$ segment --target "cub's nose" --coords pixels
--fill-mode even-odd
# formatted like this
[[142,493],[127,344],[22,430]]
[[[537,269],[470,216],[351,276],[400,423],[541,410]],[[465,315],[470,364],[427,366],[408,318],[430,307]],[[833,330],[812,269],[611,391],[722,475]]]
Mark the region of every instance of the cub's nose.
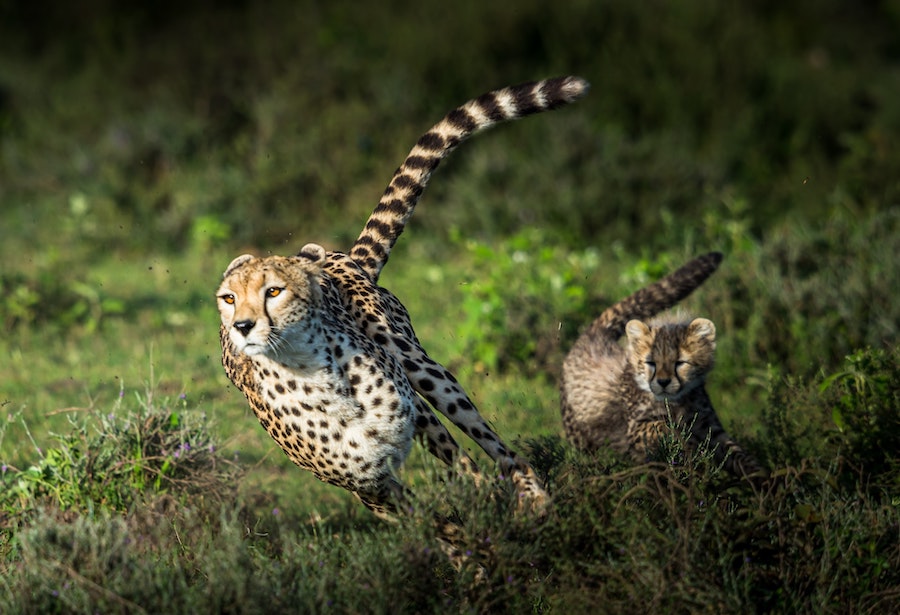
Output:
[[[664,389],[670,384],[671,380],[670,378],[659,378],[658,380],[657,378],[657,383],[660,387]],[[252,328],[252,323],[251,326]]]
[[255,325],[255,321],[249,320],[240,320],[242,321],[235,322],[233,326],[245,337],[248,335]]

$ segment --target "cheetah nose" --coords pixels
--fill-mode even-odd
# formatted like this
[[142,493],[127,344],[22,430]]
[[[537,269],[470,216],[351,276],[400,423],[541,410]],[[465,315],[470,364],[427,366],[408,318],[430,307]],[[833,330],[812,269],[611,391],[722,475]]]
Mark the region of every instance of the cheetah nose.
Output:
[[255,324],[255,321],[249,320],[240,320],[242,321],[235,322],[233,326],[244,336],[248,336],[250,332],[253,328]]
[[664,389],[670,384],[671,380],[670,378],[658,378],[657,381],[658,385],[663,389]]

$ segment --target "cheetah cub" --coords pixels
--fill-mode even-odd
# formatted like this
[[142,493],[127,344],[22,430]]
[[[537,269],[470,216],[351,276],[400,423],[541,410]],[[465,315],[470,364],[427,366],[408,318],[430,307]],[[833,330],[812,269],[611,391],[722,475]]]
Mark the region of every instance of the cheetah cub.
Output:
[[[579,448],[593,450],[605,444],[639,462],[644,461],[658,445],[661,437],[673,427],[687,431],[689,447],[707,441],[716,461],[736,476],[743,477],[762,473],[762,467],[726,433],[717,416],[704,386],[705,378],[713,368],[716,343],[716,328],[709,319],[666,316],[644,321],[688,296],[718,268],[723,255],[710,253],[691,261],[663,279],[635,293],[604,311],[577,340],[564,362],[561,386],[561,411],[566,436]],[[628,338],[624,348],[618,341],[624,335]]]
[[434,414],[435,408],[488,453],[531,508],[542,509],[548,497],[530,465],[504,444],[488,425],[452,374],[428,356],[416,337],[406,310],[398,299],[376,281],[430,177],[442,159],[466,138],[499,122],[535,114],[573,102],[587,92],[588,84],[578,77],[563,77],[491,91],[453,110],[421,137],[395,174],[349,253],[329,252],[317,244],[308,244],[294,257],[237,256],[227,268],[217,292],[223,365],[229,378],[242,391],[262,425],[293,462],[322,480],[353,492],[375,514],[392,516],[407,496],[395,473],[410,451],[414,438],[419,438],[433,454],[447,464],[458,461],[463,470],[478,477],[478,470]]

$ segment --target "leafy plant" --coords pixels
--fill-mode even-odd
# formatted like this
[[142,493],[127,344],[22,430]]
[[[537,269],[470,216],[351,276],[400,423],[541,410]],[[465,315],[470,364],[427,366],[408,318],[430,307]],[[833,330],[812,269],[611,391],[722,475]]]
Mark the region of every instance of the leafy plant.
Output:
[[29,276],[15,271],[0,273],[0,319],[5,329],[10,330],[17,327],[32,327],[50,324],[65,329],[80,323],[89,331],[97,330],[104,318],[125,312],[125,305],[121,299],[106,296],[95,286],[74,278],[60,264]]
[[831,436],[851,466],[850,470],[860,475],[864,481],[879,487],[900,485],[900,375],[900,350],[896,347],[890,351],[883,349],[867,349],[858,351],[846,357],[846,369],[828,376],[820,385],[820,392],[827,394],[835,433]]
[[50,504],[62,510],[72,509],[85,513],[99,509],[122,513],[149,494],[168,493],[176,495],[195,494],[222,500],[229,499],[227,482],[237,476],[234,465],[220,457],[205,420],[189,410],[183,400],[175,408],[166,403],[158,405],[150,398],[138,398],[141,411],[125,413],[122,397],[110,412],[86,419],[70,418],[70,431],[52,436],[57,446],[43,449],[34,444],[40,460],[25,469],[17,469],[4,462],[0,481],[0,509],[12,516],[27,515],[40,505]]
[[[475,362],[476,371],[491,372],[513,366],[536,372],[549,370],[561,361],[560,336],[572,334],[568,329],[581,323],[582,317],[572,313],[583,305],[592,292],[583,282],[598,269],[599,257],[597,251],[590,249],[579,252],[572,252],[550,241],[544,233],[536,229],[527,229],[494,246],[462,237],[458,230],[453,232],[452,240],[457,247],[465,252],[472,265],[461,300],[462,321],[458,323],[456,334],[457,347],[452,349],[454,356],[466,357]],[[548,327],[547,322],[558,324],[555,329]],[[561,332],[564,322],[568,331]]]

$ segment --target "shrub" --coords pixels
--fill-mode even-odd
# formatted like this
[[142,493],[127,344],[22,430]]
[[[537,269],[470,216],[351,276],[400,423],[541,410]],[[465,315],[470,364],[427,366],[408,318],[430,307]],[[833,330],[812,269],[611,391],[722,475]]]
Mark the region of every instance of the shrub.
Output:
[[183,399],[179,404],[158,403],[149,395],[139,399],[139,412],[125,412],[122,397],[110,412],[85,419],[70,418],[70,432],[52,436],[57,445],[45,450],[35,447],[40,461],[24,469],[18,469],[5,463],[0,478],[0,510],[11,519],[22,519],[45,504],[62,510],[83,513],[103,510],[123,514],[151,494],[169,494],[177,498],[191,496],[220,503],[232,500],[236,491],[237,467],[220,455],[205,418],[188,409]]

